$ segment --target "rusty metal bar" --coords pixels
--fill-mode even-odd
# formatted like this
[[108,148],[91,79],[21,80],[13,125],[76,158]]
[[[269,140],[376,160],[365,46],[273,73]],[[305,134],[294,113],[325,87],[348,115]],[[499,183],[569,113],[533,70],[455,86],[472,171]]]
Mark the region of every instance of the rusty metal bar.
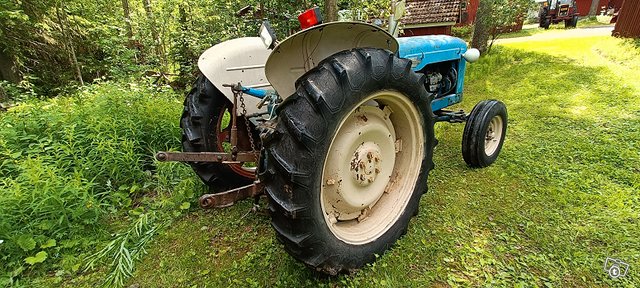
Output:
[[244,186],[220,193],[212,194],[208,194],[202,195],[199,199],[200,206],[204,209],[218,208],[222,208],[231,206],[238,201],[251,197],[257,196],[263,193],[263,184],[256,180],[253,184]]
[[234,160],[232,153],[212,152],[161,152],[163,151],[157,153],[155,157],[158,161],[165,162],[171,161],[186,162],[218,162],[228,164],[237,164],[243,162],[256,162],[257,160],[254,153],[250,152],[238,152]]

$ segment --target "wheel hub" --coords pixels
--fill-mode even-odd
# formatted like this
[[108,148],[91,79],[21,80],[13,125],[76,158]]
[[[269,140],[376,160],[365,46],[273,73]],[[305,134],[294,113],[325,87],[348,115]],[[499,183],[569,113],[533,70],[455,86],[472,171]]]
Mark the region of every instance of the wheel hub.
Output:
[[379,146],[373,142],[365,142],[358,147],[353,156],[350,167],[352,178],[361,186],[367,186],[374,182],[381,171],[382,161],[382,157]]
[[323,170],[321,193],[321,203],[326,222],[333,234],[344,242],[352,244],[364,244],[375,240],[392,226],[401,215],[413,194],[415,184],[421,170],[420,166],[423,158],[424,149],[420,115],[411,100],[396,91],[380,91],[361,101],[339,125],[327,153]]
[[364,105],[358,108],[346,119],[334,141],[333,146],[328,156],[331,161],[325,165],[325,192],[327,203],[331,206],[337,220],[362,219],[365,210],[373,207],[383,194],[391,176],[395,160],[395,153],[394,144],[396,140],[396,134],[392,123],[385,115],[384,111],[377,107]]
[[485,137],[485,154],[489,156],[493,155],[497,150],[500,141],[502,137],[503,122],[501,117],[497,115],[497,116],[493,117],[488,125],[487,130]]

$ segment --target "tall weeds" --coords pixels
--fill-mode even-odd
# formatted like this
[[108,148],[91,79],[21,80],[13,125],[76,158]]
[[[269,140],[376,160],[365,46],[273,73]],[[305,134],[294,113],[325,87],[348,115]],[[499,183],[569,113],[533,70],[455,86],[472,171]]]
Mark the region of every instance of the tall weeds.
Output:
[[5,282],[12,282],[20,273],[53,270],[65,273],[77,271],[80,267],[82,255],[92,253],[114,233],[140,222],[139,215],[147,211],[166,207],[176,209],[185,201],[189,201],[198,185],[188,168],[180,165],[156,163],[153,158],[153,151],[180,149],[180,134],[177,120],[182,108],[180,97],[171,91],[132,84],[104,83],[92,86],[74,95],[44,101],[31,100],[0,114],[0,241],[0,286]]

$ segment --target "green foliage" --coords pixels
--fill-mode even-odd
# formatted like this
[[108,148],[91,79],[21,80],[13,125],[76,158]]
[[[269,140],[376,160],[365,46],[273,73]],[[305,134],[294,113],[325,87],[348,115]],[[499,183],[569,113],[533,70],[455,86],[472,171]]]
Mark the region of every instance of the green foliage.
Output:
[[16,84],[10,82],[5,80],[0,80],[0,98],[0,102],[19,102],[24,101],[31,98],[36,98],[38,95],[35,90],[33,83],[28,79],[25,78]]
[[28,265],[33,265],[37,263],[41,263],[45,261],[47,258],[48,254],[44,251],[40,251],[34,256],[25,258],[25,263],[30,264]]
[[[278,33],[283,38],[299,28],[297,13],[314,5],[320,5],[323,1],[287,1],[173,0],[151,1],[151,8],[155,22],[146,15],[143,1],[128,1],[133,35],[128,38],[122,3],[118,0],[96,1],[72,0],[61,2],[50,2],[39,0],[14,1],[10,0],[0,0],[0,79],[9,81],[15,84],[25,80],[32,85],[36,95],[49,96],[71,91],[79,84],[76,80],[76,67],[71,56],[75,52],[82,77],[88,82],[95,80],[117,79],[150,71],[156,71],[179,75],[176,86],[183,87],[189,82],[189,76],[193,73],[198,55],[211,46],[227,39],[256,35],[260,22],[264,19],[270,20]],[[248,5],[253,7],[248,14],[240,16],[236,12]],[[3,79],[5,72],[15,70],[14,76]],[[154,29],[158,35],[158,41],[151,36]],[[169,63],[163,64],[166,57]]]
[[464,26],[456,26],[452,27],[452,32],[451,30],[452,36],[454,36],[460,38],[466,41],[470,41],[471,39],[472,34],[474,26],[472,25],[468,25]]
[[[460,107],[469,112],[474,104],[483,99],[501,99],[509,109],[509,126],[503,151],[493,166],[482,169],[468,169],[460,154],[460,139],[464,125],[442,123],[436,124],[436,136],[439,142],[434,154],[435,169],[429,175],[429,191],[422,197],[419,214],[411,221],[406,235],[388,252],[380,256],[376,262],[354,273],[337,277],[314,277],[314,272],[288,255],[274,237],[267,217],[250,212],[252,201],[243,201],[232,207],[214,211],[196,211],[172,224],[171,229],[161,233],[148,249],[149,253],[127,284],[136,286],[235,287],[505,287],[636,287],[640,280],[640,275],[631,271],[626,277],[614,280],[602,269],[607,256],[619,259],[640,268],[640,232],[638,228],[640,203],[640,175],[637,164],[640,160],[640,98],[636,97],[640,92],[640,46],[637,41],[626,41],[610,37],[591,37],[515,43],[508,48],[499,46],[489,55],[467,66],[464,100]],[[79,282],[84,287],[92,286],[90,282]]]
[[181,109],[181,101],[173,92],[149,86],[130,83],[103,83],[86,88],[71,96],[45,100],[29,100],[0,115],[0,233],[2,262],[7,264],[0,266],[0,279],[13,279],[20,274],[25,263],[29,273],[54,269],[71,272],[80,259],[68,258],[89,252],[107,238],[114,228],[109,223],[118,217],[118,222],[127,226],[128,218],[140,219],[137,215],[148,210],[167,211],[167,217],[181,214],[180,205],[193,199],[201,184],[193,176],[188,167],[154,162],[152,155],[156,150],[178,150],[180,135],[177,120]]
[[[519,22],[524,20],[525,14],[535,3],[529,0],[481,0],[475,22],[472,42],[472,46],[479,49],[482,52],[489,52],[494,42],[500,35],[511,31],[511,28]],[[490,45],[485,44],[490,40]]]
[[341,9],[350,10],[357,15],[352,15],[352,18],[365,21],[372,19],[382,19],[383,21],[387,21],[391,13],[390,9],[391,5],[391,0],[380,0],[370,1],[356,0],[354,1],[338,1],[338,5]]
[[156,222],[156,214],[140,214],[130,229],[122,233],[118,233],[110,243],[106,245],[103,249],[89,256],[85,269],[94,269],[97,264],[102,264],[111,258],[109,265],[111,268],[104,281],[103,285],[109,287],[119,287],[123,286],[126,279],[131,276],[134,270],[134,263],[140,259],[146,252],[144,247],[153,237],[160,227]]

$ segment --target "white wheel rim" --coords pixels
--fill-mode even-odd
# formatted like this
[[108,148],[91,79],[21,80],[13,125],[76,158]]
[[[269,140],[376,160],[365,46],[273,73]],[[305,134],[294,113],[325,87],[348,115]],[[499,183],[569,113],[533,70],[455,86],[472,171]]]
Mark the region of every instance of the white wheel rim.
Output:
[[502,118],[498,115],[497,115],[492,118],[490,123],[489,123],[485,137],[485,154],[488,156],[492,156],[497,150],[499,145],[502,138],[503,126],[503,122]]
[[380,91],[364,99],[341,122],[332,139],[323,167],[321,194],[321,204],[325,222],[336,237],[344,242],[355,245],[360,245],[372,242],[388,231],[404,212],[411,198],[420,172],[424,151],[422,120],[420,114],[410,99],[397,91]]

